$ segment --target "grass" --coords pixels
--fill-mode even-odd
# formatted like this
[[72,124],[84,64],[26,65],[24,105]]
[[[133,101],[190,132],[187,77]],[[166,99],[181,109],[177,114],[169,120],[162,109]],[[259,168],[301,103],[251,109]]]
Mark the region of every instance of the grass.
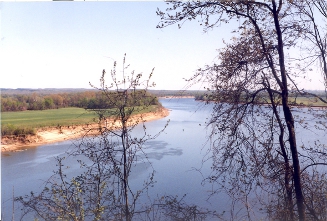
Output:
[[326,107],[327,107],[327,104],[316,98],[300,97],[296,98],[296,101],[294,97],[290,97],[289,100],[289,102],[294,102],[295,100],[297,105],[310,106],[314,107],[316,106],[321,107],[319,106]]
[[10,112],[3,112],[1,118],[1,126],[6,125],[12,125],[18,127],[29,127],[33,128],[48,127],[56,126],[60,125],[65,126],[76,124],[81,124],[88,123],[92,122],[93,118],[97,117],[94,112],[87,111],[82,108],[61,108],[59,109],[42,110],[32,111]]
[[[7,135],[30,134],[35,133],[35,129],[40,128],[62,126],[80,125],[94,122],[99,118],[93,111],[89,111],[82,108],[61,108],[59,109],[42,110],[32,111],[8,112],[1,112],[1,131],[2,135]],[[153,105],[145,109],[135,107],[135,114],[149,112],[156,110],[157,106]]]
[[[289,97],[289,99],[288,100],[290,105],[295,105],[307,107],[327,107],[327,104],[316,98],[312,97],[296,97],[298,98],[293,97]],[[267,101],[268,100],[268,103],[270,103],[270,99],[267,99],[268,98],[264,99],[259,99],[260,102],[266,103]]]
[[[290,105],[308,107],[327,107],[327,103],[322,102],[322,101],[317,98],[313,97],[309,97],[301,96],[297,97],[297,98],[290,96],[288,100]],[[271,103],[269,98],[268,95],[262,95],[262,96],[257,98],[256,102],[258,103],[265,104]],[[239,101],[241,103],[248,101],[249,102],[253,98],[249,98],[247,101],[244,94]],[[202,99],[205,97],[203,96],[199,96],[197,97],[201,100],[206,100],[211,101],[209,100],[214,100],[214,98],[209,96],[207,99]],[[229,99],[233,101],[235,99],[232,97],[229,98],[227,98],[225,102],[229,103],[228,102],[227,100]],[[281,100],[279,100],[279,104],[281,104]]]

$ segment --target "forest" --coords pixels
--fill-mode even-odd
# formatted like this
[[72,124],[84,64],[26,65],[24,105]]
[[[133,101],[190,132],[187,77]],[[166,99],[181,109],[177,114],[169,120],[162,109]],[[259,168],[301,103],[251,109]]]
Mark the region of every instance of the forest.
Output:
[[[82,91],[76,90],[70,90],[70,92],[58,93],[52,93],[57,90],[49,90],[45,91],[41,90],[36,90],[32,92],[28,92],[27,90],[21,90],[14,93],[2,93],[1,98],[1,111],[4,112],[14,111],[37,110],[42,110],[63,108],[70,107],[76,107],[88,109],[100,109],[111,108],[111,106],[106,99],[104,95],[100,92],[93,90],[86,90]],[[139,103],[138,106],[142,106],[145,98],[151,100],[150,105],[158,105],[158,99],[153,95],[147,92],[145,97],[144,95],[143,97],[144,91],[141,90],[137,93],[140,97],[142,94],[142,99],[138,99]],[[18,93],[23,92],[25,93]]]

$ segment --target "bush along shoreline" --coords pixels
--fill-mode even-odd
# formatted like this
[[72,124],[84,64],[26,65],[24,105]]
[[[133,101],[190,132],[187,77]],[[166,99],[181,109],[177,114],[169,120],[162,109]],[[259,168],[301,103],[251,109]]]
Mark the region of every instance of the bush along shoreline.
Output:
[[12,136],[29,135],[36,135],[36,130],[35,128],[25,127],[18,127],[11,124],[9,124],[1,126],[1,136]]

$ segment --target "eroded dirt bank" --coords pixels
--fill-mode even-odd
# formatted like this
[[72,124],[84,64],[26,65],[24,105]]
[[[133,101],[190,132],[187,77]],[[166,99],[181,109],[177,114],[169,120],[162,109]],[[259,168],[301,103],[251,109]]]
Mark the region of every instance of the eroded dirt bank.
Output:
[[[95,135],[99,133],[99,124],[97,123],[95,124],[91,124],[71,127],[51,128],[42,128],[37,131],[36,135],[20,136],[7,136],[1,138],[1,152],[5,152],[22,151],[28,148],[62,141],[74,139],[82,137],[86,135]],[[134,116],[129,120],[128,124],[135,124],[159,119],[165,117],[169,115],[169,111],[165,108],[162,108],[157,111],[148,113],[140,114]],[[101,127],[102,126],[110,127],[116,129],[120,127],[119,122],[115,122],[110,118],[106,123],[102,123]]]

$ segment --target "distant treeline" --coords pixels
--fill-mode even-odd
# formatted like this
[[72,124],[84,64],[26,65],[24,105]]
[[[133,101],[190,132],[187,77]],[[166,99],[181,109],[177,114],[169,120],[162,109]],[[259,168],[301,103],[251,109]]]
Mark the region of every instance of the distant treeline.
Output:
[[[255,104],[267,104],[271,103],[270,99],[268,94],[263,92],[259,93],[256,98],[252,101],[252,96],[247,96],[244,94],[238,94],[236,93],[234,97],[232,94],[222,94],[219,97],[219,93],[216,94],[209,92],[206,93],[204,93],[195,95],[195,100],[206,101],[226,102],[227,103],[232,102],[232,103],[236,102],[237,103],[252,102]],[[292,92],[289,96],[289,102],[291,105],[298,106],[305,106],[326,107],[327,105],[327,104],[321,101],[316,97],[310,94],[305,95],[301,95],[293,93]],[[324,98],[327,95],[322,91],[314,91],[314,95],[320,96]],[[276,103],[280,103],[280,98],[276,97]]]
[[[29,95],[35,93],[39,95],[61,94],[66,93],[70,94],[71,93],[92,92],[96,92],[96,89],[74,88],[52,88],[38,89],[20,88],[16,89],[0,88],[2,94],[11,95]],[[206,90],[155,90],[151,89],[153,90],[148,90],[149,93],[154,95],[158,97],[173,96],[194,96],[199,94],[203,94],[207,92]]]
[[205,94],[206,91],[204,90],[149,90],[150,93],[155,95],[159,97],[176,96],[180,97],[181,96],[196,96]]
[[[1,94],[1,112],[15,111],[36,110],[41,110],[61,108],[68,107],[78,107],[88,109],[102,109],[115,107],[103,93],[96,91],[92,91],[88,90],[90,91],[65,93],[51,94],[46,95],[44,94],[39,94],[35,92],[26,94]],[[127,106],[141,106],[145,104],[150,105],[155,105],[159,104],[158,100],[155,96],[141,90],[135,93],[133,99],[131,99],[131,93],[128,93],[127,100]],[[114,102],[120,102],[115,99],[115,94],[113,91],[110,95]]]
[[214,101],[216,100],[213,94],[201,93],[203,94],[198,94],[194,96],[195,98],[195,100],[206,101]]

